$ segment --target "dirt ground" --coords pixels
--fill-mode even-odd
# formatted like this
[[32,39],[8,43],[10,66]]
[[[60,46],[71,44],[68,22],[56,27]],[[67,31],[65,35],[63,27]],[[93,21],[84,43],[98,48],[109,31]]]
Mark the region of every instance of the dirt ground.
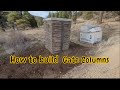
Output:
[[106,51],[100,54],[96,55],[96,57],[108,57],[110,58],[110,62],[107,64],[86,64],[80,65],[67,72],[66,74],[61,77],[64,78],[120,78],[120,57],[119,55],[120,51],[119,47],[120,49],[120,44],[116,44],[112,46],[109,47],[109,49],[108,47]]
[[[4,52],[3,48],[0,48],[0,57],[4,58],[5,59],[0,66],[0,78],[120,78],[120,60],[119,53],[120,43],[119,45],[120,39],[120,24],[119,22],[109,21],[104,21],[102,25],[104,26],[106,24],[110,26],[110,28],[104,28],[106,31],[103,32],[108,32],[109,30],[109,37],[107,37],[107,35],[104,36],[108,38],[108,39],[103,38],[103,41],[95,47],[93,48],[81,46],[79,43],[79,33],[78,33],[80,28],[79,27],[85,23],[85,21],[80,19],[80,20],[77,24],[73,25],[72,25],[70,38],[71,40],[69,50],[64,51],[63,53],[59,54],[61,61],[62,56],[66,55],[71,56],[75,56],[79,57],[84,56],[91,56],[89,55],[96,56],[107,56],[110,58],[110,62],[109,63],[105,65],[83,64],[69,65],[71,64],[65,65],[60,63],[56,65],[50,65],[52,64],[44,65],[38,65],[40,64],[32,65],[28,64],[22,65],[15,65],[9,64],[9,57],[10,55],[8,53],[7,57],[3,57],[4,53],[2,52]],[[29,46],[28,47],[24,52],[22,50],[22,56],[29,56],[30,54],[33,56],[37,56],[41,55],[43,56],[47,56],[51,55],[49,51],[44,47],[44,40],[45,34],[44,29],[33,29],[35,30],[30,30],[22,31],[22,32],[26,37],[29,42],[30,43],[24,44]],[[7,33],[2,33],[0,36],[0,41],[3,42],[5,38],[9,38],[9,32],[5,32]],[[90,21],[93,22],[94,24],[94,21]]]
[[[65,75],[61,76],[61,78],[120,78],[120,55],[119,57],[120,51],[120,21],[119,23],[117,22],[112,22],[105,20],[104,21],[103,25],[107,24],[108,25],[110,26],[108,30],[109,30],[109,33],[105,33],[105,31],[103,31],[103,35],[104,33],[106,34],[110,34],[106,36],[108,36],[108,40],[104,40],[106,39],[103,37],[103,41],[99,44],[97,48],[93,48],[88,51],[89,52],[93,52],[94,50],[95,54],[94,55],[90,55],[90,53],[88,53],[88,56],[103,57],[109,57],[110,61],[108,64],[83,64],[75,67],[67,72]],[[76,36],[76,43],[78,39]],[[108,26],[104,29],[107,30]]]

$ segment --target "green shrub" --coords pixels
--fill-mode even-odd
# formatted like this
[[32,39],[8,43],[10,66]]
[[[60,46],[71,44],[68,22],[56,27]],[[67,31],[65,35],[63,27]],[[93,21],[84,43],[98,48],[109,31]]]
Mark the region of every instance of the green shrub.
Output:
[[0,52],[5,50],[4,49],[4,48],[0,46]]
[[93,18],[93,12],[91,11],[87,11],[83,12],[83,18],[87,20],[89,20]]
[[26,29],[25,28],[25,27],[30,26],[29,21],[28,21],[24,19],[20,19],[16,20],[16,23],[17,27],[22,28]]
[[0,57],[0,61],[5,61],[8,56],[9,55],[4,55]]

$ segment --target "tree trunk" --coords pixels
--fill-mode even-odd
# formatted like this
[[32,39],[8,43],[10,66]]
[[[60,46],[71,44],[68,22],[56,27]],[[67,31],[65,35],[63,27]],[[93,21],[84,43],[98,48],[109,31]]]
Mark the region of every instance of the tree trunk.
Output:
[[105,12],[101,11],[100,11],[98,19],[97,23],[98,22],[100,25],[102,23],[103,13]]
[[77,11],[73,11],[72,13],[72,17],[74,24],[76,24],[77,18]]

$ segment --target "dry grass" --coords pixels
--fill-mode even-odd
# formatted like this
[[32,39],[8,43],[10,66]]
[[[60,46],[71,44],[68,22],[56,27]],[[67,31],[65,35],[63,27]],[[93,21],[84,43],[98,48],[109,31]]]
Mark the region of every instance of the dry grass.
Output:
[[[13,48],[16,53],[17,54],[23,56],[29,56],[30,54],[33,56],[39,56],[37,55],[47,56],[51,55],[49,51],[44,47],[44,41],[45,33],[43,29],[39,30],[35,29],[34,30],[30,30],[14,32],[8,32],[0,34],[0,42],[4,43],[3,44],[2,46],[6,47],[6,49]],[[57,65],[38,65],[40,64],[32,65],[28,64],[24,65],[10,65],[9,62],[4,63],[6,64],[0,66],[0,77],[11,78],[59,78],[60,76],[65,74],[74,67],[79,66],[77,65],[64,65],[60,63]],[[77,24],[73,24],[71,28],[71,33],[70,38],[72,42],[76,42],[75,43],[71,43],[70,46],[69,50],[65,51],[61,54],[60,53],[60,58],[64,55],[70,56],[74,56],[81,57],[83,54],[83,56],[87,56],[97,54],[101,52],[101,49],[102,51],[104,47],[107,47],[114,44],[114,43],[118,42],[118,32],[116,36],[117,37],[111,37],[115,35],[113,35],[114,30],[118,25],[116,26],[117,23],[113,25],[112,23],[107,23],[113,28],[111,29],[112,33],[108,38],[108,39],[105,40],[105,36],[103,39],[104,39],[101,43],[100,42],[96,48],[90,48],[84,47],[79,45],[79,35],[80,26],[84,24],[85,22],[85,20],[79,21],[79,19]],[[109,29],[105,31],[107,32]],[[79,74],[81,72],[80,70]],[[94,21],[93,23],[95,23]],[[104,24],[106,24],[105,22]],[[111,26],[112,24],[113,26]],[[114,25],[115,27],[113,27]],[[77,42],[78,44],[76,44]],[[106,35],[107,37],[107,34]]]
[[28,40],[24,34],[20,31],[12,31],[10,32],[9,32],[1,34],[1,38],[2,37],[0,41],[2,43],[2,47],[6,50],[6,52],[10,53],[9,54],[13,52],[18,55],[22,54],[25,50],[27,47],[27,43],[28,45],[27,40]]

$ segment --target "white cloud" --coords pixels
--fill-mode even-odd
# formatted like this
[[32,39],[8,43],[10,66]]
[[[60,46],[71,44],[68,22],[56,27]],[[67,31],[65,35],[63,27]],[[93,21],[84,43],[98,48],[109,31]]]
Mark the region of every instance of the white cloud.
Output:
[[45,18],[48,16],[49,12],[50,11],[29,11],[29,13],[35,16],[39,16]]

